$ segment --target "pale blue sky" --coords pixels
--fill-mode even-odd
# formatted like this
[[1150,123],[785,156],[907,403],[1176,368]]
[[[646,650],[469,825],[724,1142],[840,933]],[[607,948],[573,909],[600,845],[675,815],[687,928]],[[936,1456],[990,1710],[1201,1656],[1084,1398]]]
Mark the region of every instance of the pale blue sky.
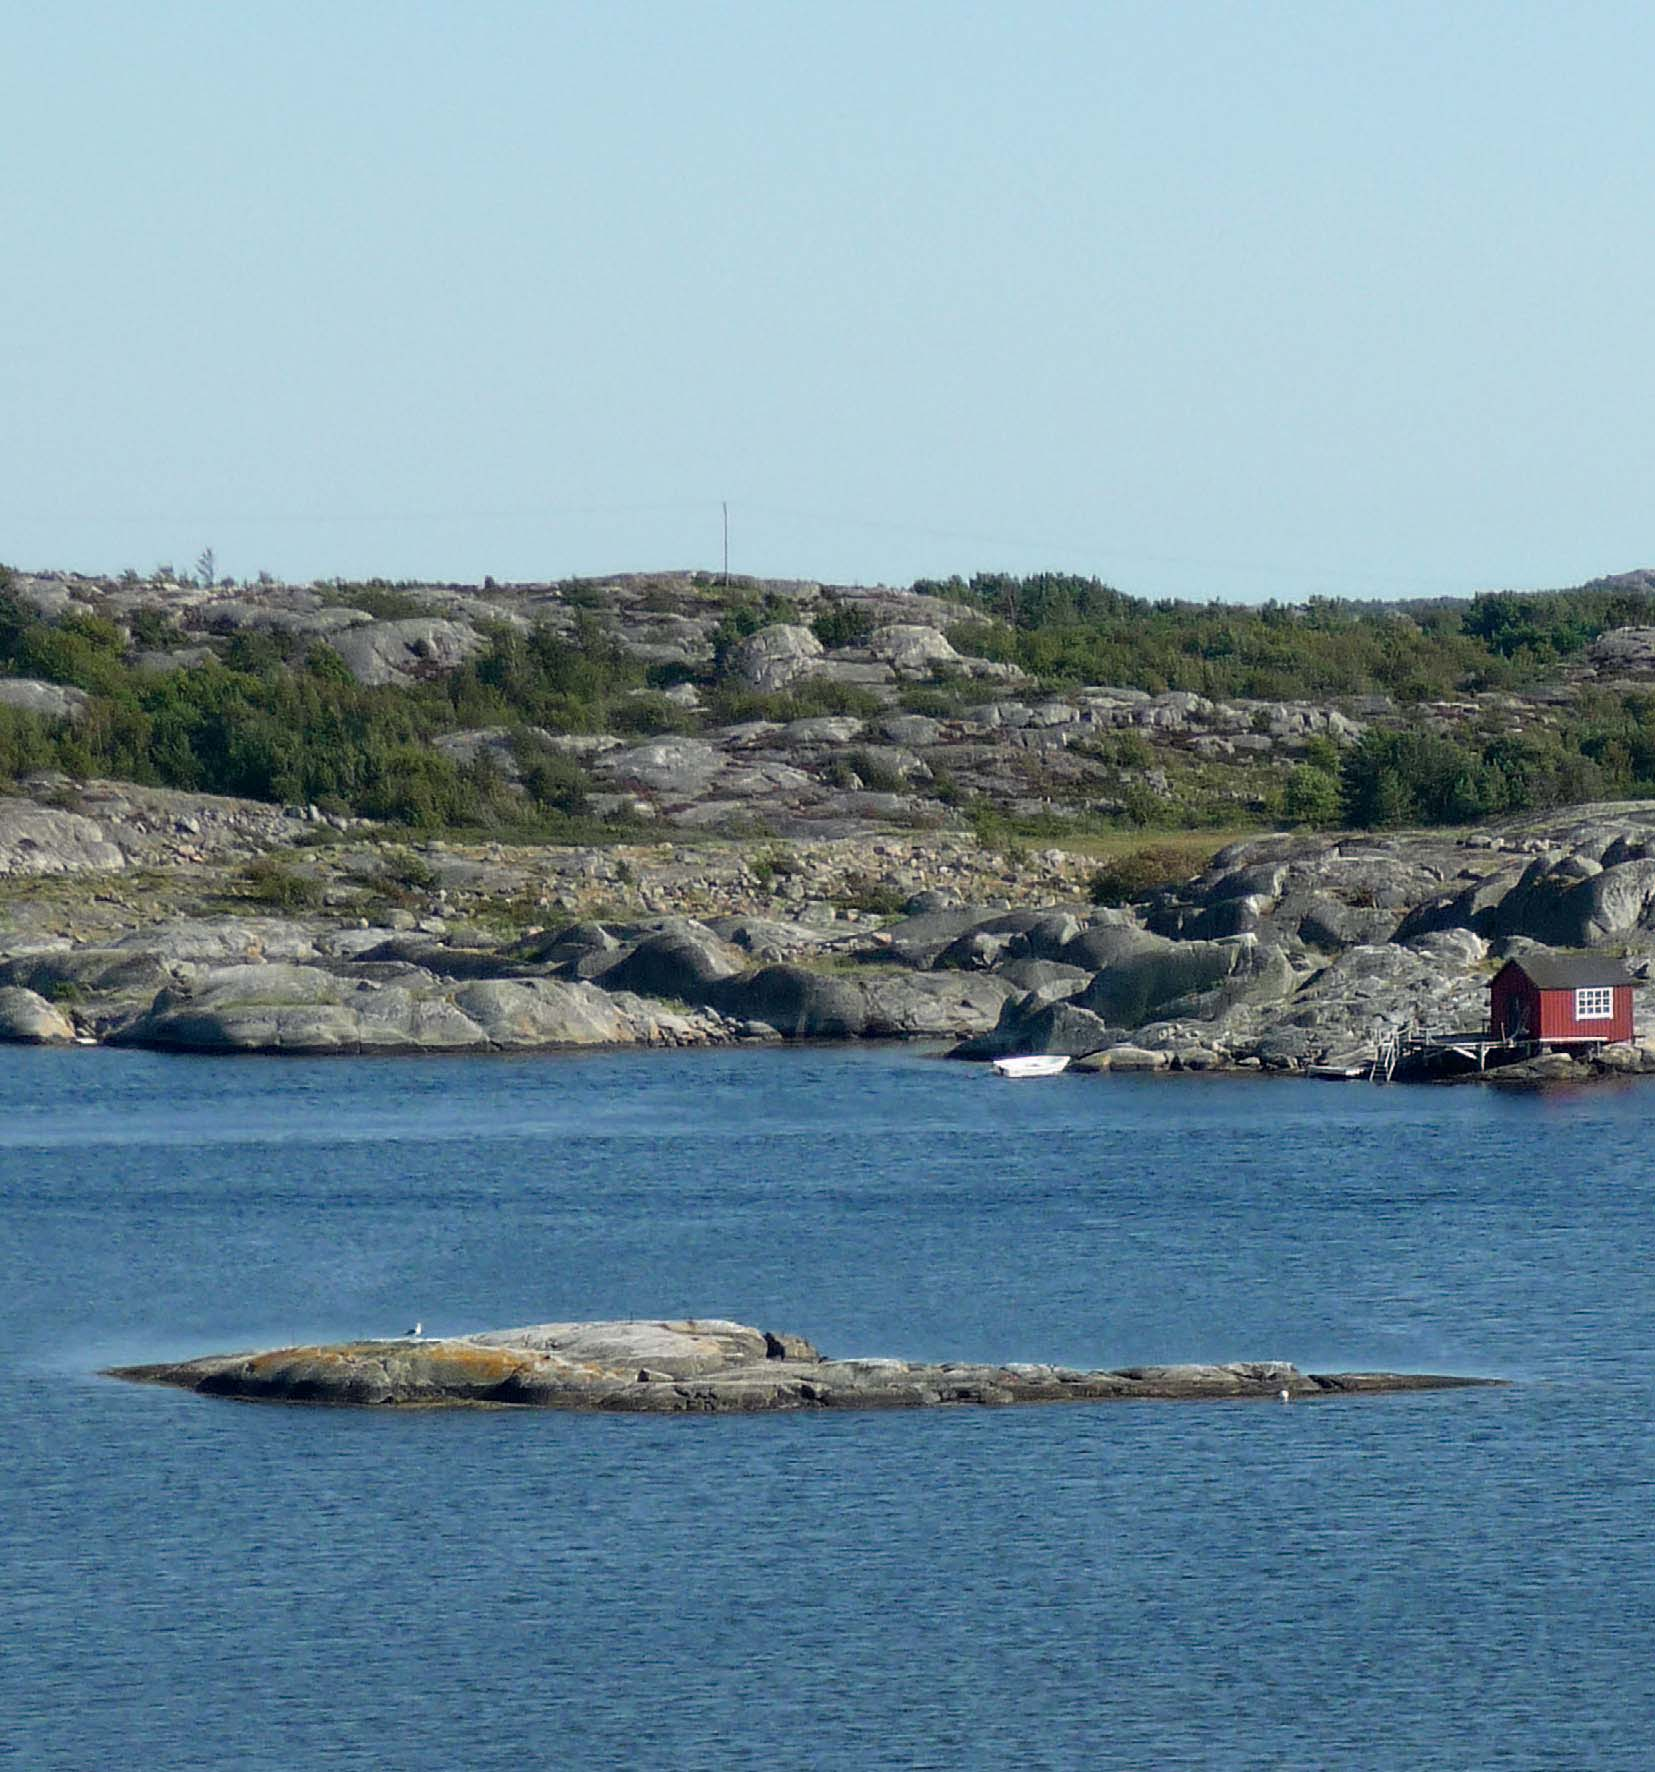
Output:
[[1567,582],[1655,561],[1651,460],[1655,8],[1626,4],[759,4],[10,3],[0,193],[6,272],[0,284],[0,560],[101,571],[192,560],[209,543],[227,573],[513,579],[719,563],[719,500],[729,499],[735,570],[871,583],[987,567],[1089,571],[1144,595],[1425,595]]

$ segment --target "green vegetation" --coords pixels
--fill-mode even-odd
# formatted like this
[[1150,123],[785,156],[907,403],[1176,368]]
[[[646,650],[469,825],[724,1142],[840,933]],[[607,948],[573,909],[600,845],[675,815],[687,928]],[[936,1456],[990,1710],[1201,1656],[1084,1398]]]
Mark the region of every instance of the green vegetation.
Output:
[[744,689],[734,684],[722,684],[713,691],[708,703],[710,716],[717,724],[734,724],[759,720],[787,723],[798,719],[837,715],[871,718],[884,711],[880,699],[862,686],[825,679],[805,679],[781,691],[765,692]]
[[767,626],[798,621],[800,613],[790,599],[768,591],[761,597],[742,596],[729,605],[713,636],[715,670],[723,672],[730,650],[741,640]]
[[1614,704],[1569,721],[1556,733],[1463,740],[1430,733],[1369,731],[1343,758],[1339,812],[1345,824],[1367,828],[1469,823],[1486,817],[1599,799],[1655,796],[1655,699],[1642,695],[1603,699]]
[[427,616],[432,613],[426,602],[385,580],[357,582],[337,580],[327,587],[318,587],[324,606],[361,610],[379,620],[398,620]]
[[[285,803],[303,803],[432,829],[520,823],[524,812],[486,757],[461,765],[431,749],[431,738],[462,727],[539,725],[562,731],[663,729],[673,704],[644,690],[644,668],[625,655],[592,616],[582,615],[568,639],[546,627],[526,636],[504,626],[489,633],[487,648],[441,683],[360,686],[330,647],[317,645],[296,668],[268,634],[238,634],[202,666],[159,674],[136,671],[125,662],[125,637],[116,625],[87,614],[49,621],[10,595],[8,573],[0,578],[0,671],[79,687],[92,696],[83,718],[67,725],[0,706],[0,775],[11,780],[45,768]],[[584,820],[588,782],[579,767],[551,754],[530,758],[525,780],[537,812]],[[398,606],[340,585],[333,594],[353,607],[378,600],[381,612]],[[156,622],[145,620],[143,639],[162,637]]]
[[969,579],[919,580],[913,590],[965,603],[982,614],[950,631],[958,650],[1016,664],[1049,687],[1092,683],[1270,699],[1294,699],[1381,693],[1409,702],[1536,682],[1580,654],[1595,636],[1617,626],[1655,624],[1655,600],[1642,591],[1607,588],[1540,594],[1496,593],[1461,602],[1377,605],[1314,597],[1301,607],[1270,603],[1257,607],[1134,599],[1093,578],[1048,572],[1024,577],[982,572]]
[[293,911],[313,907],[321,901],[322,889],[314,878],[291,869],[271,855],[262,855],[247,863],[241,871],[238,882],[243,898],[264,907],[286,911]]
[[1342,812],[1341,783],[1338,773],[1306,763],[1294,768],[1285,785],[1282,801],[1283,819],[1290,824],[1319,828],[1337,824]]
[[[1276,756],[1226,756],[1128,729],[1074,738],[1074,804],[1030,811],[1048,791],[1037,768],[1005,777],[1030,786],[1019,815],[975,797],[969,763],[954,777],[933,757],[928,796],[962,815],[988,844],[1081,840],[1124,829],[1138,834],[1277,821],[1308,828],[1464,822],[1588,799],[1655,796],[1655,694],[1588,690],[1536,708],[1524,725],[1498,706],[1467,707],[1467,695],[1552,681],[1609,627],[1655,624],[1655,596],[1626,586],[1378,607],[1315,597],[1301,607],[1142,601],[1089,577],[988,574],[914,586],[972,612],[950,631],[961,651],[1015,663],[1043,694],[1090,683],[1274,701],[1385,695],[1405,710],[1399,730],[1381,720],[1351,747],[1316,739],[1291,768]],[[443,678],[366,687],[325,644],[302,655],[269,632],[210,639],[180,629],[160,590],[117,625],[83,607],[51,619],[11,594],[10,575],[0,568],[0,672],[80,688],[90,701],[74,722],[56,722],[0,705],[0,781],[52,770],[321,807],[409,827],[483,833],[524,842],[603,840],[629,827],[594,815],[596,783],[545,735],[607,733],[639,738],[747,722],[881,714],[894,699],[858,685],[808,677],[778,692],[751,691],[725,673],[731,648],[764,625],[803,619],[791,599],[752,580],[650,581],[637,593],[648,610],[696,609],[716,618],[713,665],[642,663],[619,644],[612,591],[596,581],[559,586],[564,626],[487,626],[481,651]],[[946,673],[895,688],[895,706],[947,721],[1008,693],[1002,682]],[[323,601],[389,619],[428,613],[420,588],[376,580],[321,586]],[[863,745],[836,753],[837,780],[885,792],[904,791],[903,775],[885,754]],[[865,642],[877,620],[865,604],[817,603],[812,629],[831,648]],[[433,746],[445,733],[502,728],[523,793],[502,779],[499,746],[461,762]],[[131,654],[163,652],[187,641],[212,653],[192,669],[139,671]],[[300,890],[281,880],[247,881],[250,894]],[[669,691],[688,682],[699,692],[688,708]],[[1450,716],[1427,704],[1459,701]]]
[[1196,869],[1186,848],[1174,844],[1158,844],[1143,847],[1111,857],[1092,876],[1089,882],[1089,895],[1094,904],[1102,906],[1122,906],[1142,900],[1161,888],[1188,879]]
[[840,603],[814,619],[811,625],[813,633],[826,649],[864,646],[871,637],[877,625],[873,612],[864,605]]
[[902,793],[907,791],[907,780],[901,770],[875,752],[859,747],[847,751],[843,758],[844,767],[859,779],[863,787],[871,791],[887,793]]

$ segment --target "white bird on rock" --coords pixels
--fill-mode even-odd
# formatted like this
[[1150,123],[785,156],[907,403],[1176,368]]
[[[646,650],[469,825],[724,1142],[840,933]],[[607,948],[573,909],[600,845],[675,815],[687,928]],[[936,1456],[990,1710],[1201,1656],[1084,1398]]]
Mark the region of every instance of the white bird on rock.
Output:
[[423,1330],[423,1322],[417,1320],[411,1328],[403,1332],[404,1338],[421,1338]]

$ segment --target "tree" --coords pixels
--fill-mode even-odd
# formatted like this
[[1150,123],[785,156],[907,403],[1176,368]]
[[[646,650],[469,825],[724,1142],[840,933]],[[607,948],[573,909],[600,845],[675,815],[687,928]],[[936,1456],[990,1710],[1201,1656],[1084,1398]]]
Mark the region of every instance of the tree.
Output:
[[1283,815],[1288,822],[1318,828],[1337,823],[1341,806],[1340,784],[1337,776],[1325,769],[1308,764],[1297,766],[1289,776],[1283,795]]

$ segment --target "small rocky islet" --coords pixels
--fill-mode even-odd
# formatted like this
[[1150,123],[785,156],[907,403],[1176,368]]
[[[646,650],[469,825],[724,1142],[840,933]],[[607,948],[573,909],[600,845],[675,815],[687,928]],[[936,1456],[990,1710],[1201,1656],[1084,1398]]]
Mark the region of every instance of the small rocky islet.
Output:
[[1368,1372],[1311,1375],[1281,1361],[1139,1366],[1107,1371],[1085,1371],[1040,1364],[922,1363],[889,1358],[829,1359],[804,1338],[715,1319],[551,1323],[442,1338],[414,1337],[288,1348],[111,1369],[105,1376],[232,1399],[327,1406],[426,1408],[537,1408],[616,1413],[764,1413],[821,1409],[897,1409],[1069,1402],[1271,1400],[1302,1401],[1348,1395],[1467,1388],[1503,1381],[1445,1375]]

